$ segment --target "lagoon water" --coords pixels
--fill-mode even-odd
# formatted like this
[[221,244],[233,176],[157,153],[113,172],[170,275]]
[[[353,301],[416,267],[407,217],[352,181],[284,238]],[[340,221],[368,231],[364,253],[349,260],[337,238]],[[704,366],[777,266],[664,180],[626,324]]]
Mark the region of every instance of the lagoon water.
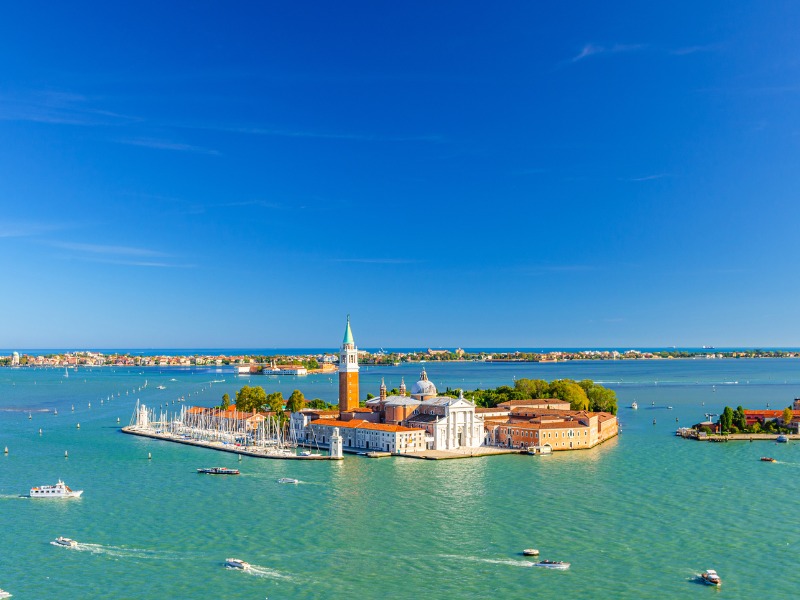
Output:
[[[0,587],[20,598],[382,598],[662,598],[667,597],[790,598],[798,594],[794,569],[800,549],[795,517],[800,483],[800,443],[749,442],[706,444],[675,438],[674,431],[730,406],[783,408],[800,394],[800,362],[790,359],[730,360],[595,361],[548,364],[427,363],[428,376],[440,388],[496,387],[522,377],[593,379],[618,391],[621,436],[592,450],[537,457],[514,455],[445,461],[346,456],[343,462],[273,461],[233,455],[121,434],[116,419],[127,425],[137,399],[154,407],[185,395],[189,404],[214,405],[226,391],[231,395],[249,379],[213,369],[104,368],[56,369],[0,369],[0,447],[7,446],[10,454],[0,457]],[[251,376],[249,382],[288,394],[297,386],[306,396],[335,401],[336,377],[272,378]],[[377,393],[382,376],[390,388],[417,381],[420,364],[393,367],[361,367],[361,394]],[[58,478],[84,493],[81,499],[54,501],[25,499],[30,486],[55,483]],[[572,562],[571,570],[562,572],[533,568],[521,549],[540,548],[542,558]],[[720,591],[697,584],[696,575],[706,568],[716,568],[724,580]],[[217,465],[241,468],[239,477],[199,476],[195,469]],[[255,566],[250,573],[223,568],[225,557],[239,557]],[[48,543],[59,535],[79,540],[78,549],[57,548]],[[300,479],[297,486],[276,484],[280,476]],[[761,455],[775,456],[777,463],[760,463]],[[639,411],[627,408],[636,399]]]

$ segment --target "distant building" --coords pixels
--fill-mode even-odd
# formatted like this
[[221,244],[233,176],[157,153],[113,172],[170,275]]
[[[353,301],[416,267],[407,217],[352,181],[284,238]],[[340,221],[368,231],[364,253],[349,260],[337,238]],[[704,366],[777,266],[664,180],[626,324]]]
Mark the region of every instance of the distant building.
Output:
[[18,352],[14,351],[12,354],[11,361],[11,365],[14,366],[19,366],[20,362],[20,356]]

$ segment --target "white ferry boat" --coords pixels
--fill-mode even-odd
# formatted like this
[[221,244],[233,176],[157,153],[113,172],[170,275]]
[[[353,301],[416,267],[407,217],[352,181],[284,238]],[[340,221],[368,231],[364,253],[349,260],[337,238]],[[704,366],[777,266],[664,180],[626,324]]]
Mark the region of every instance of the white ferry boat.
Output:
[[237,569],[246,570],[250,568],[250,564],[242,560],[234,558],[227,558],[225,561],[225,566],[229,568],[233,568]]
[[61,536],[54,540],[51,544],[70,548],[74,548],[78,546],[78,542],[72,539]]
[[73,490],[66,485],[63,481],[59,479],[56,485],[47,485],[31,488],[30,493],[30,498],[61,498],[80,497],[84,490]]

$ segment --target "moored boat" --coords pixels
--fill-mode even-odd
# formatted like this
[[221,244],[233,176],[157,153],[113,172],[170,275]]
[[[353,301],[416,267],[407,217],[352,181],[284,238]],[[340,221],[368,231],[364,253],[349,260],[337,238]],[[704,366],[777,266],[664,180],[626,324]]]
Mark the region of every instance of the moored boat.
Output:
[[285,484],[298,484],[299,480],[298,479],[290,478],[281,478],[277,480],[278,483]]
[[215,474],[232,475],[236,475],[240,474],[240,470],[236,469],[221,467],[213,467],[211,468],[198,468],[196,472],[203,474]]
[[705,584],[715,586],[721,586],[721,580],[716,571],[712,569],[708,569],[700,575],[700,578]]
[[51,544],[64,547],[74,548],[78,546],[78,542],[72,539],[60,536],[54,540]]
[[250,564],[240,559],[232,558],[226,558],[225,563],[224,563],[226,567],[235,569],[246,570],[250,568]]
[[788,437],[785,435],[780,435],[775,439],[776,443],[788,443]]
[[59,479],[56,485],[47,485],[31,488],[30,493],[30,498],[59,498],[80,497],[84,490],[73,490],[66,485],[63,481]]
[[523,555],[528,556],[538,556],[539,554],[539,550],[537,549],[529,548],[523,550]]
[[630,409],[637,410],[638,408],[638,404],[636,401],[632,402]]
[[771,457],[761,457],[760,460],[766,462],[776,462],[776,459]]
[[1,589],[0,590],[0,599],[9,598],[13,595],[12,594],[8,592]]
[[570,567],[570,563],[559,561],[543,560],[533,564],[534,566],[548,568],[552,569],[565,570]]

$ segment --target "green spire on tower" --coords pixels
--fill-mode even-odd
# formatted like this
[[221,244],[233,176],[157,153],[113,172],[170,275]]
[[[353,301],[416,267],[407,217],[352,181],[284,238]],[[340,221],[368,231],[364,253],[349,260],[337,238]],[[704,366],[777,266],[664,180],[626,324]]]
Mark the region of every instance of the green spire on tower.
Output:
[[349,344],[354,345],[353,337],[350,325],[350,314],[347,317],[347,323],[343,341],[343,345]]

